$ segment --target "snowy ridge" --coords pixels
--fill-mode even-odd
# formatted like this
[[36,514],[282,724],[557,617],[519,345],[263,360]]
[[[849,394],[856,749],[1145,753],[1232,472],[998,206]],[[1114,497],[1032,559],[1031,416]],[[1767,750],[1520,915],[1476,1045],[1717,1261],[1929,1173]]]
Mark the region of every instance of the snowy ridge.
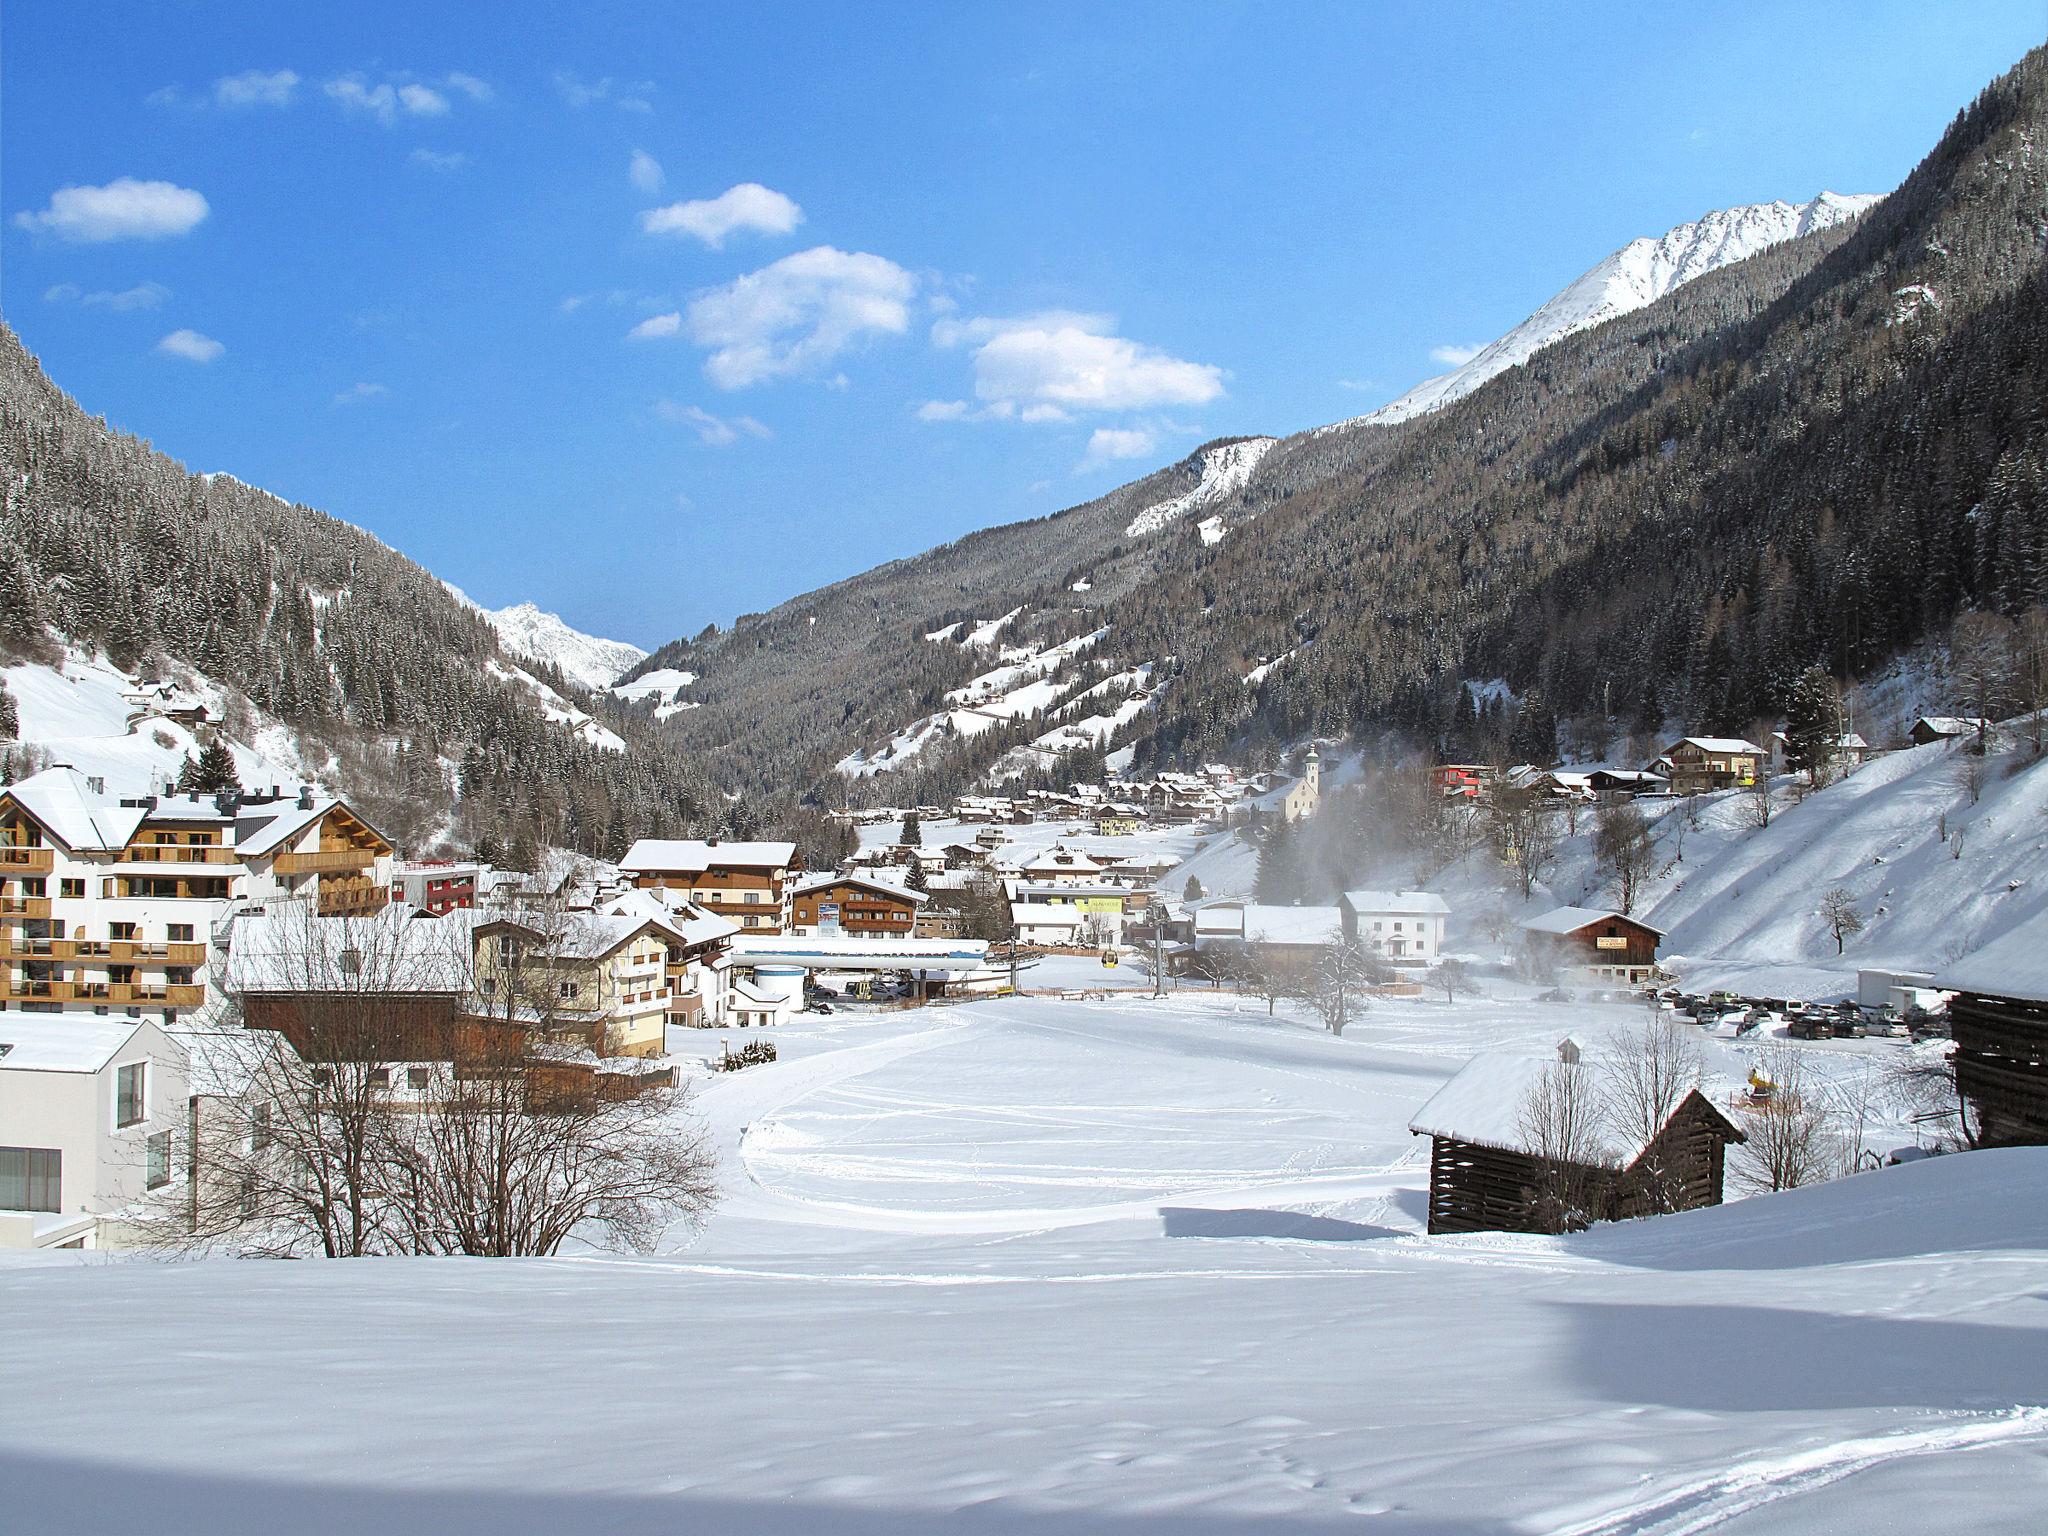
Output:
[[451,595],[490,622],[506,650],[524,659],[553,664],[569,681],[593,690],[604,690],[649,654],[631,643],[593,636],[573,628],[557,614],[541,610],[529,600],[494,611],[485,608],[452,583],[441,582]]
[[1387,406],[1322,431],[1370,424],[1389,425],[1432,412],[1470,393],[1500,373],[1524,363],[1550,343],[1648,305],[1695,278],[1776,245],[1853,219],[1880,200],[1879,195],[1842,195],[1824,192],[1806,203],[1772,202],[1716,211],[1658,237],[1636,239],[1583,274],[1524,321],[1456,369],[1425,381]]
[[[1243,490],[1255,468],[1277,440],[1270,437],[1252,437],[1206,449],[1200,455],[1201,477],[1197,487],[1181,495],[1155,504],[1138,513],[1125,530],[1127,536],[1141,536],[1157,532],[1196,510]],[[1222,537],[1220,520],[1213,520],[1214,531],[1206,525],[1203,530],[1204,541],[1212,544]]]

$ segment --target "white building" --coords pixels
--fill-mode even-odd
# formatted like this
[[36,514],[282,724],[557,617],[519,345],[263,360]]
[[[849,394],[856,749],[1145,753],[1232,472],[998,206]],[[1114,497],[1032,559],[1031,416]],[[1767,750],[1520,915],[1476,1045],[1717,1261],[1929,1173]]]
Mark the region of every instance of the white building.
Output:
[[1434,964],[1441,958],[1449,912],[1447,902],[1435,893],[1362,889],[1344,892],[1340,902],[1345,936],[1365,942],[1392,962]]
[[145,1011],[167,1023],[204,1002],[212,928],[233,906],[285,899],[308,901],[323,915],[366,915],[389,903],[392,845],[342,802],[306,791],[219,795],[111,795],[103,779],[58,765],[0,790],[0,1011],[140,1017]]
[[119,1213],[181,1176],[178,1129],[184,1124],[190,1090],[184,1050],[150,1020],[42,1018],[11,1014],[0,1017],[0,1248],[78,1248],[120,1244]]
[[1318,752],[1312,744],[1307,752],[1301,777],[1286,791],[1280,802],[1280,809],[1285,820],[1291,823],[1314,815],[1320,804],[1321,784],[1320,780],[1321,760]]

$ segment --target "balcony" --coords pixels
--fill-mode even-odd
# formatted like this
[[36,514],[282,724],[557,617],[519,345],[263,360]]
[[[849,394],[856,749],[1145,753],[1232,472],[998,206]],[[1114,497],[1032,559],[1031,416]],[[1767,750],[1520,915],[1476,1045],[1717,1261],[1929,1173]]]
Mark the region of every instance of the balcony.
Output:
[[347,873],[367,870],[373,865],[377,853],[368,849],[345,849],[341,850],[325,850],[309,853],[281,853],[274,858],[272,866],[274,872],[281,875]]
[[391,888],[377,884],[365,878],[335,878],[324,875],[319,882],[317,900],[319,914],[323,916],[373,915],[384,908],[391,900]]
[[47,874],[54,869],[54,853],[52,849],[0,844],[0,877]]
[[37,960],[186,966],[197,967],[206,962],[206,946],[198,943],[146,943],[124,940],[26,938],[0,933],[0,960]]
[[0,919],[13,918],[48,918],[51,914],[51,900],[45,897],[0,897]]
[[124,849],[117,859],[117,864],[180,865],[233,865],[240,861],[234,849],[212,845],[137,844]]
[[95,981],[16,979],[0,976],[0,1000],[119,1006],[152,1005],[185,1008],[198,1008],[204,1001],[205,988],[200,984],[118,983]]

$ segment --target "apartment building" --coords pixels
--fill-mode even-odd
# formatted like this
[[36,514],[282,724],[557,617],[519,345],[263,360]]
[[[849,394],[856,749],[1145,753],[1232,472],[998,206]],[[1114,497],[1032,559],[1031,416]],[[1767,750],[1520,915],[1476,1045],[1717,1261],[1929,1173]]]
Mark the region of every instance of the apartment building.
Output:
[[362,915],[380,910],[388,901],[392,845],[342,802],[309,792],[119,797],[100,778],[58,765],[0,790],[0,1009],[159,1017],[166,1023],[203,1004],[213,925],[236,903],[289,899],[309,902],[323,915]]
[[525,1023],[543,1038],[577,1039],[601,1057],[662,1055],[671,1000],[669,954],[674,935],[665,921],[648,915],[518,913],[475,925],[476,995],[469,1006],[477,1017]]
[[748,841],[639,839],[618,866],[637,888],[672,893],[710,914],[728,919],[746,933],[773,934],[789,931],[791,886],[798,869],[794,844],[786,841]]

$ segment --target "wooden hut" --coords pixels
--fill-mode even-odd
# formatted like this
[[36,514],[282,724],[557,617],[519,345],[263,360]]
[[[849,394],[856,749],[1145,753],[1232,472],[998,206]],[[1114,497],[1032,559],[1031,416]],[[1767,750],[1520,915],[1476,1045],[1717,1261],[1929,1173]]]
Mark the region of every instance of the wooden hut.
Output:
[[[1722,1203],[1726,1145],[1747,1139],[1740,1127],[1696,1089],[1686,1095],[1647,1141],[1618,1134],[1590,1108],[1598,1098],[1588,1074],[1596,1069],[1580,1063],[1577,1042],[1566,1039],[1556,1057],[1492,1054],[1475,1057],[1422,1107],[1410,1125],[1411,1132],[1433,1138],[1428,1226],[1430,1233],[1485,1231],[1538,1232]],[[1587,1134],[1570,1138],[1574,1155],[1564,1159],[1538,1150],[1547,1137],[1531,1107],[1541,1092],[1561,1089],[1587,1108]],[[1559,1191],[1569,1194],[1560,1210]]]
[[1980,1146],[2048,1144],[2048,916],[2035,918],[1964,958],[1937,977],[1939,987],[1957,991],[1948,1008],[1958,1089],[1970,1106]]

